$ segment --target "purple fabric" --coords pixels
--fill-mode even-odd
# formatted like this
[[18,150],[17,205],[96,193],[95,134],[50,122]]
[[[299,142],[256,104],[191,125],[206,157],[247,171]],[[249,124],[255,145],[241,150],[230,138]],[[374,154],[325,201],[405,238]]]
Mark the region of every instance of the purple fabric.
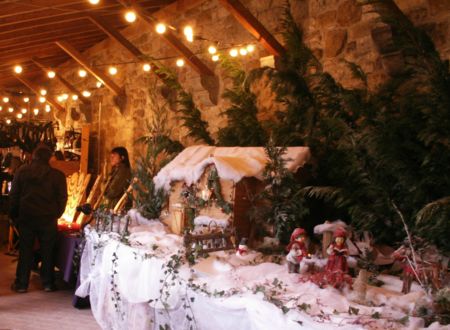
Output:
[[75,271],[73,263],[73,259],[76,250],[78,246],[81,241],[81,237],[77,237],[77,233],[63,232],[59,232],[58,235],[57,245],[57,249],[56,266],[59,268],[63,275],[63,280],[68,283],[73,280]]

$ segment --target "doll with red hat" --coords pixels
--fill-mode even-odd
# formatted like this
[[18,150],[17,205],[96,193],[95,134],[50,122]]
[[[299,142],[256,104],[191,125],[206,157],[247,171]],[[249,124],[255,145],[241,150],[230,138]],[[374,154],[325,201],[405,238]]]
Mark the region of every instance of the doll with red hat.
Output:
[[290,242],[286,248],[289,252],[286,258],[288,266],[289,273],[299,273],[300,269],[300,263],[303,258],[307,256],[307,252],[306,241],[307,236],[306,231],[302,228],[296,228],[291,235]]
[[345,242],[346,238],[346,233],[345,229],[341,228],[337,228],[333,235],[334,240],[327,249],[327,254],[329,255],[327,264],[326,269],[327,272],[337,273],[335,272],[348,273],[347,257],[349,253],[348,248]]

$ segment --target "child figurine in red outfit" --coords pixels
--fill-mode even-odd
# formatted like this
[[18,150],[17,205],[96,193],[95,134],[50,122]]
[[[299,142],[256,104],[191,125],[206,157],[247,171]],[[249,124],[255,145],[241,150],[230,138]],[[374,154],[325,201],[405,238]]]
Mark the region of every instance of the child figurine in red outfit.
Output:
[[347,246],[345,242],[346,238],[346,233],[344,229],[339,228],[333,233],[334,240],[327,249],[327,252],[329,256],[326,268],[327,272],[331,272],[335,273],[337,272],[341,272],[345,274],[348,272],[347,257],[349,253]]
[[286,258],[288,265],[288,269],[289,273],[299,273],[300,269],[300,263],[303,258],[307,256],[306,237],[307,239],[306,231],[302,228],[296,228],[291,235],[290,244],[286,247],[289,252]]

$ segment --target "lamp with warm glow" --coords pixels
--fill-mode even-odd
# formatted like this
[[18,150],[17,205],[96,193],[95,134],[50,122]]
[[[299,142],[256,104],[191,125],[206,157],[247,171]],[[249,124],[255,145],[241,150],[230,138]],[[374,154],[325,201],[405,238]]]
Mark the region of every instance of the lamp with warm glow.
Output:
[[4,110],[3,109],[2,105],[1,107],[0,105],[0,111]]
[[229,53],[231,57],[237,57],[238,55],[238,50],[235,48],[234,48],[230,50]]
[[87,76],[87,72],[85,70],[81,69],[78,71],[78,75],[83,78]]
[[158,34],[162,34],[166,32],[166,28],[167,29],[165,24],[161,23],[158,23],[156,26],[156,31]]
[[217,48],[214,46],[209,46],[208,51],[210,54],[215,54],[217,52]]
[[216,54],[212,56],[212,61],[217,62],[219,59],[219,55]]
[[185,63],[186,62],[182,59],[177,59],[176,64],[178,67],[183,67]]
[[10,107],[8,108],[8,112],[12,113],[13,111],[14,113],[14,108]]
[[30,97],[24,97],[23,100],[25,103],[28,103],[30,99],[28,98]]
[[21,119],[23,117],[22,113],[19,113],[15,116],[19,119]]
[[55,71],[50,70],[50,71],[47,72],[47,76],[51,79],[53,79],[56,75]]
[[187,41],[189,42],[193,42],[194,38],[193,29],[191,26],[186,26],[183,31],[183,32],[185,36]]
[[34,108],[33,111],[34,115],[38,115],[39,113],[39,109],[38,108]]
[[41,95],[44,96],[47,94],[47,90],[43,89],[41,89],[40,92]]
[[3,101],[4,103],[8,103],[9,102],[9,98],[7,97],[3,97]]
[[132,23],[136,21],[137,17],[136,13],[132,10],[128,10],[126,11],[124,16],[126,21],[130,23]]
[[46,104],[45,106],[45,110],[47,113],[51,111],[51,109],[50,105]]
[[103,84],[101,83],[103,82],[97,81],[96,83],[96,87],[99,88],[101,88]]
[[91,92],[87,90],[84,90],[82,93],[83,96],[86,97],[90,97],[91,96]]
[[248,52],[246,48],[240,48],[239,50],[239,54],[243,56],[247,55]]
[[45,103],[46,102],[46,98],[42,96],[40,97],[39,98],[39,102],[41,103]]
[[14,68],[14,72],[18,74],[22,73],[23,69],[22,66],[18,65],[17,64]]
[[72,100],[76,101],[77,99],[78,101],[78,95],[74,94],[72,96]]
[[26,108],[22,108],[21,110],[22,114],[26,114],[27,113],[27,109]]
[[147,63],[143,64],[143,69],[145,72],[149,72],[151,69],[151,65]]
[[118,71],[116,67],[112,66],[110,67],[109,67],[108,71],[110,75],[116,75]]
[[10,119],[6,119],[6,122],[8,125],[11,124],[11,120]]
[[62,96],[63,100],[67,100],[69,96],[69,95],[65,93],[66,94],[62,94]]
[[62,95],[58,95],[57,97],[57,101],[59,102],[62,102],[64,99]]
[[100,0],[88,0],[90,4],[96,5],[99,4]]
[[255,50],[255,46],[251,44],[248,44],[246,48],[249,53],[253,52]]

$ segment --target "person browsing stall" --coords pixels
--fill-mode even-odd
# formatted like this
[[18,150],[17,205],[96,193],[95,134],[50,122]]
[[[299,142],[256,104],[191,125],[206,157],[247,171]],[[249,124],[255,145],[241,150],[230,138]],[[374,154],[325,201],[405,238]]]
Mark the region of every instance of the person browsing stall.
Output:
[[54,278],[54,250],[57,234],[57,221],[62,215],[65,209],[67,201],[67,187],[65,174],[49,166],[49,161],[52,155],[52,150],[45,146],[39,146],[33,151],[31,164],[21,166],[17,171],[14,177],[9,195],[10,203],[9,215],[19,230],[19,258],[16,271],[16,278],[10,289],[19,293],[23,293],[27,291],[33,258],[33,248],[36,237],[39,241],[42,260],[42,264],[40,276],[45,292],[55,291]]
[[110,156],[110,164],[112,168],[111,172],[108,177],[105,189],[104,197],[105,199],[105,206],[108,208],[114,208],[114,207],[120,199],[127,189],[130,183],[131,177],[131,168],[127,149],[124,147],[116,147],[112,149]]

